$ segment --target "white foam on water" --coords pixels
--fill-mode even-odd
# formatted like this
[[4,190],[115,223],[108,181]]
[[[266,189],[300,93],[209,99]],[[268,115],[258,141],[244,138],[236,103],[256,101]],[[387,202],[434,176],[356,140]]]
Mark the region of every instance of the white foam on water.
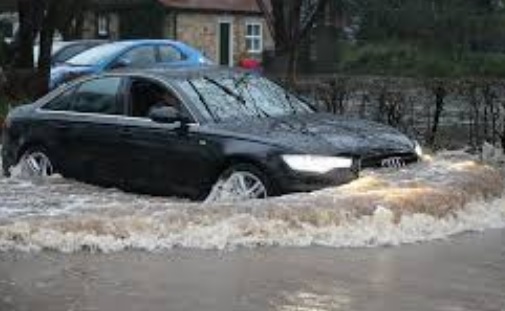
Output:
[[221,204],[200,204],[177,199],[129,194],[113,189],[104,189],[57,177],[35,182],[17,177],[13,179],[0,178],[0,250],[14,250],[35,251],[49,249],[63,252],[88,251],[110,252],[131,249],[154,251],[176,248],[185,248],[227,250],[243,247],[279,246],[286,247],[324,246],[329,247],[369,247],[406,244],[445,238],[459,233],[505,227],[505,202],[503,177],[497,169],[475,162],[471,156],[463,153],[444,153],[422,163],[398,170],[369,171],[353,183],[308,194],[297,194],[268,200]]

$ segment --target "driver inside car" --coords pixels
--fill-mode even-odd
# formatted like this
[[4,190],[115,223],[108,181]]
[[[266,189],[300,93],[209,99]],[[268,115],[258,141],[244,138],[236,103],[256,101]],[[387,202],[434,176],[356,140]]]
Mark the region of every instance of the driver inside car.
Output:
[[149,107],[148,112],[148,116],[158,109],[165,107],[173,107],[173,108],[178,110],[179,108],[179,103],[178,99],[174,97],[171,93],[164,91],[159,91],[157,94],[155,102]]

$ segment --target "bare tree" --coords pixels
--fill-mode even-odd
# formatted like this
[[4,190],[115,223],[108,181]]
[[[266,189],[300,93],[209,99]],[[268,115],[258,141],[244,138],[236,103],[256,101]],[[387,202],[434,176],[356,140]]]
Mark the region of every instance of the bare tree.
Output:
[[15,43],[15,47],[16,51],[14,55],[13,66],[17,68],[22,68],[26,69],[33,68],[33,47],[36,35],[40,29],[41,23],[40,15],[44,10],[44,5],[43,1],[33,0],[17,0],[17,6],[20,24]]
[[294,83],[296,79],[296,66],[300,45],[313,28],[316,18],[324,9],[329,1],[325,0],[270,0],[271,7],[268,4],[268,0],[257,0],[258,5],[263,13],[274,38],[276,51],[280,55],[288,55],[287,77],[290,82]]
[[[17,0],[18,9],[20,24],[19,32],[15,41],[15,45],[14,58],[9,76],[9,85],[14,89],[11,93],[16,97],[22,96],[37,97],[46,93],[48,89],[51,60],[51,52],[54,35],[56,30],[72,32],[71,28],[76,26],[76,16],[82,13],[88,0]],[[33,47],[38,36],[39,38],[40,54],[36,64],[34,64]]]

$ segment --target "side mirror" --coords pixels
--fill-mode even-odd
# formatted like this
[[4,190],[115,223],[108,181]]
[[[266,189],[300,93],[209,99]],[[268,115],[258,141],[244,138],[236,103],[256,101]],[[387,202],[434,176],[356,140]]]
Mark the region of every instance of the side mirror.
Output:
[[123,58],[120,58],[111,65],[110,69],[117,69],[129,67],[131,65],[131,61],[127,59]]
[[172,123],[179,122],[183,125],[187,124],[191,121],[186,117],[182,116],[178,110],[173,107],[167,106],[151,109],[148,116],[153,122],[167,124]]

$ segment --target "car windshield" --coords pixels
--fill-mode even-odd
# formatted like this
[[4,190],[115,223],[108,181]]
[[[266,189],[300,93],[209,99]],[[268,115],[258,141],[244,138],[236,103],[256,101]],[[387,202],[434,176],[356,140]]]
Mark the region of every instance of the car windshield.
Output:
[[207,119],[217,122],[234,119],[243,119],[273,117],[295,114],[309,113],[313,111],[307,104],[278,85],[267,79],[258,75],[246,73],[247,74],[237,74],[225,76],[206,76],[179,81],[180,86],[191,98],[201,112]]
[[90,66],[95,65],[101,61],[114,55],[124,49],[124,45],[114,44],[105,44],[92,48],[69,59],[66,63],[70,65],[77,66]]

